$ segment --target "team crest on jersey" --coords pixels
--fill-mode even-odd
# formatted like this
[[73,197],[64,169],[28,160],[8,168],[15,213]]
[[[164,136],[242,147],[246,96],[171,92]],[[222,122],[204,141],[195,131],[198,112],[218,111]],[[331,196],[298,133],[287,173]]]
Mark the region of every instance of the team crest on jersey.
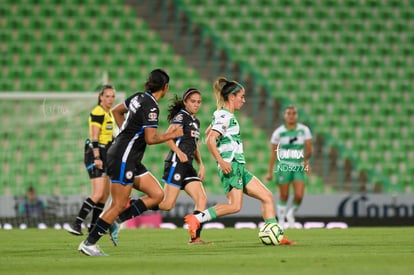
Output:
[[148,120],[151,121],[157,121],[157,113],[153,112],[152,112],[148,114]]
[[183,120],[183,115],[182,114],[178,114],[175,118],[175,121],[180,122],[184,121]]
[[175,174],[174,175],[174,179],[175,181],[179,181],[181,179],[181,175],[177,173]]
[[127,171],[125,175],[126,179],[130,180],[131,179],[133,178],[133,172],[131,171]]

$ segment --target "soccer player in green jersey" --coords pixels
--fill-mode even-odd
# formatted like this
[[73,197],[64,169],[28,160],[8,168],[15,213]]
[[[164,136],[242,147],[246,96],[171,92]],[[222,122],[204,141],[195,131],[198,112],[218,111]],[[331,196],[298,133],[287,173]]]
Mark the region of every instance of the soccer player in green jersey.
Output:
[[[276,175],[276,181],[279,192],[279,200],[277,204],[277,215],[279,219],[279,223],[283,226],[286,218],[289,228],[295,228],[295,213],[298,209],[303,199],[305,190],[305,173],[309,173],[309,160],[312,154],[312,137],[309,127],[297,122],[297,111],[295,107],[290,105],[285,110],[284,117],[285,123],[277,128],[273,133],[270,140],[271,146],[271,152],[270,156],[267,176],[267,180],[272,180],[274,172]],[[287,210],[287,203],[289,195],[289,189],[291,183],[293,186],[294,194],[292,206]],[[275,163],[276,161],[276,171],[274,171]]]
[[[245,91],[244,87],[235,81],[230,81],[223,77],[219,77],[214,84],[214,90],[217,101],[217,109],[214,113],[212,122],[206,132],[207,136],[207,145],[210,152],[217,162],[218,166],[218,172],[224,191],[228,200],[228,203],[219,203],[197,214],[189,214],[185,218],[191,238],[195,238],[197,230],[199,229],[201,224],[215,219],[218,217],[239,212],[242,206],[243,198],[243,193],[258,200],[262,203],[261,212],[263,218],[266,223],[277,223],[275,211],[273,194],[270,191],[259,179],[246,169],[242,140],[240,132],[240,126],[234,114],[238,109],[239,111],[245,102]],[[280,244],[294,244],[285,238]]]

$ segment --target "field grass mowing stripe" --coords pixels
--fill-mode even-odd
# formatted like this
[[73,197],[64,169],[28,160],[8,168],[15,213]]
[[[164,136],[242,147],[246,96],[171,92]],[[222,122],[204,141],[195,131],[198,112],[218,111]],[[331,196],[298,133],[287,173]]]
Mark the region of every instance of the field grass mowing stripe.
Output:
[[47,229],[43,230],[34,229],[20,230],[0,230],[0,274],[106,274],[110,273],[125,274],[279,274],[411,274],[414,269],[414,227],[385,227],[377,228],[330,229],[299,229],[285,230],[291,240],[298,241],[298,246],[265,246],[258,240],[258,229],[212,229],[204,230],[202,236],[205,240],[214,242],[213,246],[188,245],[187,231],[183,229],[170,230],[166,229],[140,229],[122,230],[120,234],[120,247],[113,247],[106,235],[98,243],[110,257],[88,257],[78,253],[77,246],[85,237],[75,237],[62,230]]

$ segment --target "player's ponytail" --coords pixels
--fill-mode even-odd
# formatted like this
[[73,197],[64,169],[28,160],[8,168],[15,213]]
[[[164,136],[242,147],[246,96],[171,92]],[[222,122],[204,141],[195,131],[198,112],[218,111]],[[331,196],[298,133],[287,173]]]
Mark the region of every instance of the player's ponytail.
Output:
[[244,89],[242,85],[235,81],[229,81],[224,77],[218,77],[214,83],[213,87],[217,102],[217,109],[221,109],[223,106],[225,101],[227,101],[230,94],[235,94],[239,92],[240,90]]
[[225,99],[224,98],[222,95],[222,90],[224,86],[228,83],[227,79],[224,77],[218,77],[214,83],[213,86],[214,93],[216,98],[217,109],[221,109],[223,107]]
[[170,106],[169,104],[168,114],[167,118],[168,122],[171,122],[172,120],[179,111],[183,108],[184,108],[184,104],[182,99],[179,99],[177,95],[176,94],[173,100],[173,102]]

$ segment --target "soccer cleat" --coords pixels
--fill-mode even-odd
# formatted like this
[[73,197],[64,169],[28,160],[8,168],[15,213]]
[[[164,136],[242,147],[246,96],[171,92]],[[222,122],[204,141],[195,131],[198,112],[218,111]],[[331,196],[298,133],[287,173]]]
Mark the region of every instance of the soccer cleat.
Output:
[[186,215],[184,219],[185,223],[188,224],[188,229],[191,239],[195,239],[197,237],[196,234],[197,231],[200,227],[200,223],[196,217],[195,215],[191,214],[187,215]]
[[110,225],[109,231],[109,235],[110,239],[112,242],[114,246],[118,246],[118,237],[120,229],[120,225],[115,221]]
[[104,253],[100,248],[99,246],[95,244],[93,245],[87,245],[86,246],[85,241],[82,241],[79,246],[78,249],[79,251],[88,256],[108,256],[108,254]]
[[66,228],[66,231],[74,235],[78,236],[82,236],[83,234],[81,230],[81,225],[74,223],[71,226],[70,224],[68,228]]
[[194,238],[196,239],[192,239],[187,243],[190,245],[210,245],[214,244],[211,242],[207,242],[200,239],[202,238],[198,237]]
[[282,240],[280,241],[279,245],[296,245],[297,243],[293,241],[289,241],[288,238],[288,236],[286,235],[284,235]]

